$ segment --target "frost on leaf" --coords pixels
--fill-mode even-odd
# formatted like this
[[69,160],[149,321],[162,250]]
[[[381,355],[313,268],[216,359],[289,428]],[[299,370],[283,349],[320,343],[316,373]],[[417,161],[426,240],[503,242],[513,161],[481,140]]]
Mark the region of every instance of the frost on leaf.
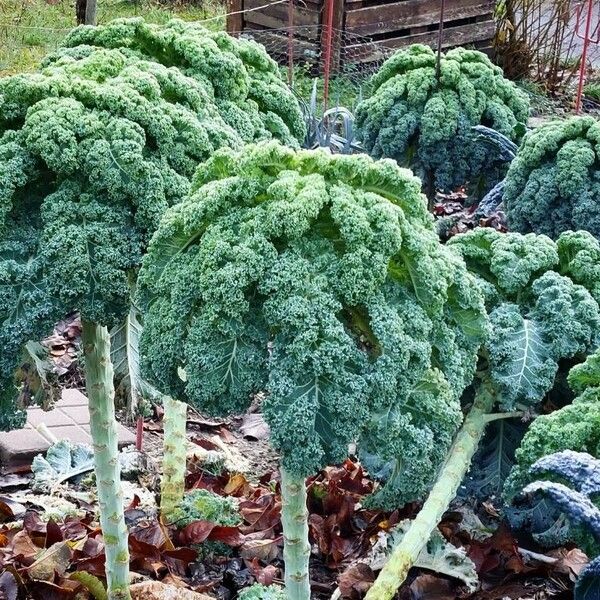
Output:
[[44,456],[40,454],[34,457],[31,468],[34,475],[32,489],[39,492],[50,492],[59,484],[83,474],[88,473],[94,469],[94,455],[92,447],[82,444],[74,444],[66,440],[61,440],[50,447]]
[[[432,534],[427,544],[414,562],[414,566],[452,577],[461,581],[466,585],[470,592],[474,592],[480,584],[475,565],[463,548],[458,548],[446,540],[436,528]],[[406,520],[401,522],[388,534],[380,532],[378,541],[371,550],[371,555],[368,559],[369,565],[373,570],[379,570],[383,567],[394,548],[400,543],[409,527],[410,521]]]
[[565,514],[573,529],[573,536],[585,551],[591,554],[597,554],[600,547],[600,510],[594,502],[600,492],[600,461],[588,454],[566,450],[539,459],[530,469],[531,475],[541,479],[526,486],[523,491],[524,494],[538,494],[545,497]]

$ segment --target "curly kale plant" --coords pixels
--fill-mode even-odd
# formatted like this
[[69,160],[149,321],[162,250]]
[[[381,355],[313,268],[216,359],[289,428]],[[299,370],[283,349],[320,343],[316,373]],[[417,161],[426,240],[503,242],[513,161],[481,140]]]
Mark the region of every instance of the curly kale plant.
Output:
[[413,45],[396,53],[386,61],[372,80],[373,94],[357,106],[356,123],[365,148],[373,157],[392,157],[402,165],[411,167],[423,181],[430,197],[435,193],[434,187],[451,190],[468,182],[482,188],[491,188],[500,178],[503,164],[494,162],[495,149],[474,139],[471,130],[473,126],[482,125],[492,128],[516,141],[519,135],[517,125],[527,122],[529,107],[527,98],[514,84],[504,78],[501,69],[493,65],[483,53],[462,48],[452,49],[441,58],[439,81],[436,76],[436,56],[432,49],[423,45]]
[[214,104],[199,83],[175,69],[124,54],[119,50],[97,50],[83,47],[80,57],[57,57],[37,73],[18,75],[0,79],[0,285],[1,342],[5,350],[0,361],[0,372],[6,379],[11,376],[20,347],[29,339],[40,339],[65,313],[78,308],[84,320],[101,322],[109,327],[121,321],[129,311],[129,272],[139,264],[142,251],[165,209],[185,196],[196,164],[224,144],[239,147],[243,141],[220,117]]
[[[572,536],[589,555],[596,557],[579,574],[575,587],[574,600],[596,600],[600,594],[600,510],[597,505],[597,500],[600,493],[600,461],[587,453],[564,450],[540,458],[529,469],[530,478],[537,479],[522,491],[526,494],[544,495],[567,516],[571,526]],[[592,365],[594,382],[598,381],[598,365]],[[579,378],[580,374],[576,374],[574,378]],[[584,379],[579,382],[585,384]]]
[[480,228],[451,239],[447,246],[465,260],[468,270],[476,276],[484,293],[492,331],[480,352],[480,361],[474,388],[474,401],[437,477],[430,494],[421,511],[366,596],[367,600],[390,600],[407,575],[408,571],[454,497],[477,449],[489,421],[514,416],[512,411],[535,407],[552,387],[561,361],[581,358],[597,347],[600,341],[600,306],[587,287],[597,291],[598,280],[593,280],[588,261],[600,249],[600,245],[594,237],[584,232],[563,234],[556,243],[544,236],[499,233],[492,229]]
[[82,333],[102,524],[107,556],[108,593],[111,600],[129,598],[127,539],[120,489],[110,343],[107,328],[120,324],[130,313],[131,284],[146,246],[164,211],[187,195],[196,165],[222,146],[241,148],[244,141],[275,136],[294,144],[304,136],[298,105],[277,75],[276,67],[261,47],[176,21],[161,27],[147,25],[140,19],[118,21],[101,28],[78,28],[67,38],[66,45],[46,59],[38,72],[0,79],[0,341],[3,347],[0,365],[3,391],[0,402],[0,428],[17,427],[19,413],[14,410],[12,377],[22,347],[29,339],[40,339],[64,314],[78,309],[83,321]]
[[504,196],[504,202],[510,227],[516,231],[546,234],[554,239],[567,230],[587,230],[600,240],[600,182],[598,175],[600,168],[600,122],[591,117],[573,117],[566,120],[547,123],[535,129],[527,134],[507,174]]
[[540,416],[532,423],[515,454],[516,463],[506,484],[505,493],[509,500],[513,498],[531,478],[529,474],[531,466],[544,456],[567,450],[578,452],[585,452],[600,459],[600,350],[588,357],[585,362],[572,368],[568,377],[568,382],[577,396],[572,403],[547,415]]
[[484,349],[483,358],[487,359],[489,380],[502,409],[508,411],[536,405],[552,387],[561,360],[586,355],[600,343],[600,317],[598,301],[591,292],[595,290],[597,284],[584,276],[584,270],[575,268],[583,259],[582,254],[599,252],[600,245],[590,234],[566,232],[555,243],[546,236],[531,234],[523,235],[514,233],[502,234],[488,228],[481,228],[452,239],[448,245],[464,258],[470,271],[477,275],[486,296],[486,303],[492,326],[492,334]]
[[198,169],[191,198],[167,211],[143,261],[138,292],[146,313],[141,346],[144,369],[158,387],[212,413],[233,413],[245,409],[256,392],[267,391],[263,409],[272,433],[272,442],[281,453],[287,597],[309,599],[308,562],[309,556],[305,478],[325,465],[341,461],[371,414],[401,429],[406,439],[399,442],[391,435],[370,442],[381,446],[382,454],[402,452],[402,465],[410,475],[424,470],[407,494],[422,493],[444,455],[438,448],[449,443],[461,420],[458,397],[471,378],[486,322],[481,293],[460,259],[439,243],[417,179],[408,171],[399,168],[394,161],[375,162],[365,155],[341,156],[319,151],[295,151],[273,142],[248,147],[241,153],[222,149]]
[[238,597],[239,600],[288,600],[284,590],[277,586],[273,585],[266,586],[259,584],[255,584],[240,591]]
[[233,498],[220,496],[208,490],[200,489],[196,489],[185,494],[178,507],[172,511],[169,516],[169,521],[178,527],[182,528],[196,521],[207,521],[224,526],[235,526],[241,524],[241,519],[236,501]]
[[524,488],[523,494],[541,494],[548,497],[566,515],[575,531],[574,535],[581,547],[589,554],[597,556],[600,552],[600,510],[594,502],[600,492],[600,461],[587,453],[565,450],[540,458],[530,467],[529,474],[535,481]]
[[[196,23],[190,23],[175,19],[164,25],[149,24],[140,18],[117,19],[106,25],[95,27],[79,27],[69,34],[57,54],[61,56],[78,58],[87,52],[100,48],[119,49],[125,54],[175,68],[185,76],[194,79],[197,87],[214,102],[221,117],[248,143],[273,137],[286,144],[296,146],[303,141],[306,132],[303,116],[296,98],[281,77],[277,63],[269,57],[263,46],[251,40],[232,37],[222,31],[211,31]],[[187,105],[188,100],[174,79],[168,92],[175,100]]]
[[[107,328],[119,323],[129,313],[129,276],[138,265],[144,246],[166,208],[186,195],[194,164],[223,144],[241,145],[241,139],[219,116],[217,109],[198,83],[176,70],[112,50],[93,51],[84,47],[80,57],[62,57],[48,63],[40,72],[0,79],[0,302],[2,355],[0,373],[3,378],[3,397],[10,401],[13,395],[12,376],[20,349],[28,340],[43,337],[56,321],[72,310],[81,311],[83,343],[102,527],[106,546],[108,587],[110,599],[129,599],[127,532],[120,489],[110,343]],[[3,402],[2,427],[15,427],[14,412]]]

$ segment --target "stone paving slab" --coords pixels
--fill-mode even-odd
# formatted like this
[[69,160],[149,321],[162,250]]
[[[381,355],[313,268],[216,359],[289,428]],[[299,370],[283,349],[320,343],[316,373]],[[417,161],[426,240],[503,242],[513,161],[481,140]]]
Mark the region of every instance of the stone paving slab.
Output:
[[[73,442],[92,444],[89,425],[90,419],[87,399],[80,391],[73,389],[68,389],[63,391],[61,398],[52,410],[47,412],[35,407],[27,410],[27,422],[24,428],[7,432],[0,432],[0,471],[4,473],[12,473],[27,470],[31,463],[32,458],[39,453],[45,452],[50,444],[44,437],[37,432],[36,427],[42,423],[46,425],[49,431],[58,439],[67,439]],[[122,425],[118,424],[119,447],[135,443],[135,435]]]

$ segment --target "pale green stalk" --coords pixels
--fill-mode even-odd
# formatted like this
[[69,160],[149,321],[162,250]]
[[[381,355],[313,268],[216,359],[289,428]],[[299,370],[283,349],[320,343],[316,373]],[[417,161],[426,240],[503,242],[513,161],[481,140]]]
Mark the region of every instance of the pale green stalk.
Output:
[[309,569],[310,547],[308,539],[308,517],[306,483],[304,477],[297,477],[282,468],[281,472],[282,522],[284,543],[285,589],[288,600],[310,600],[310,588]]
[[117,423],[115,419],[113,369],[110,357],[110,337],[107,328],[94,323],[82,321],[82,342],[85,360],[86,387],[89,401],[90,425],[94,451],[94,459],[101,527],[105,546],[108,600],[130,600],[129,581],[129,566],[128,533],[124,517],[124,501],[120,483],[120,469],[118,453],[118,442]]
[[170,515],[183,499],[185,487],[186,451],[187,442],[186,437],[187,405],[170,397],[164,397],[164,416],[163,420],[164,434],[163,448],[164,452],[163,463],[163,474],[161,484],[161,513],[168,521]]
[[406,578],[410,569],[430,538],[457,492],[459,487],[467,472],[483,434],[494,403],[493,395],[485,385],[481,385],[473,405],[458,433],[433,487],[422,508],[401,541],[394,549],[389,559],[365,597],[365,600],[391,600]]

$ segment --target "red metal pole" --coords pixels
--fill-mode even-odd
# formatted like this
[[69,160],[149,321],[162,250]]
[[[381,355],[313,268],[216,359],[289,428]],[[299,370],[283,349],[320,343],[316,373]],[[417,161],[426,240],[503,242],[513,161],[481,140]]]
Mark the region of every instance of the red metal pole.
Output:
[[293,85],[294,76],[293,72],[294,62],[294,34],[293,30],[294,16],[294,0],[289,0],[288,9],[288,79],[288,83],[290,87]]
[[588,0],[588,9],[586,21],[585,34],[583,38],[583,45],[580,68],[575,110],[576,114],[580,113],[582,95],[585,76],[585,72],[587,61],[587,52],[590,41],[590,33],[593,8],[593,0]]
[[331,62],[333,31],[333,0],[326,0],[326,10],[325,53],[324,76],[324,111],[326,111],[328,107],[329,86]]

